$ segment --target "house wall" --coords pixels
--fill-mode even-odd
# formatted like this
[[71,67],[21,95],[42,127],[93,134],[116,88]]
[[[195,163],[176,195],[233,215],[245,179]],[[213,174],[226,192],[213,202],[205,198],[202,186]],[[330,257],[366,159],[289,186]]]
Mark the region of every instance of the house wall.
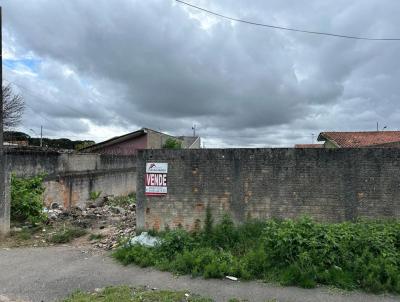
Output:
[[161,149],[165,143],[168,138],[170,138],[178,140],[176,137],[159,132],[152,131],[149,129],[147,129],[147,149]]
[[[203,224],[207,206],[211,208],[214,219],[218,222],[224,213],[229,213],[237,224],[251,218],[293,218],[308,215],[319,221],[335,222],[355,219],[360,217],[377,218],[400,218],[400,149],[377,148],[367,149],[342,149],[211,149],[189,150],[141,150],[138,155],[137,212],[137,227],[151,229],[175,228],[180,225],[189,230]],[[150,197],[144,195],[145,162],[168,162],[168,194],[160,197]]]
[[183,137],[183,141],[182,148],[185,149],[200,149],[201,147],[201,141],[200,137]]
[[136,156],[124,156],[89,154],[62,154],[55,152],[49,152],[26,150],[15,150],[8,150],[6,156],[7,169],[8,173],[13,173],[20,177],[30,177],[41,174],[45,174],[45,179],[44,184],[46,189],[44,195],[45,204],[49,206],[51,203],[56,202],[67,208],[76,206],[81,207],[85,207],[90,197],[90,192],[101,192],[101,196],[111,195],[122,196],[136,191]]
[[325,140],[324,147],[324,148],[331,149],[333,148],[334,149],[338,148],[335,144],[328,140],[326,142]]
[[135,155],[137,154],[137,150],[144,149],[146,149],[147,143],[147,135],[141,135],[143,136],[136,137],[126,141],[101,148],[97,149],[91,152],[102,154],[113,155],[123,155],[121,156]]
[[201,147],[201,139],[199,136],[198,139],[189,147],[192,149],[200,149]]

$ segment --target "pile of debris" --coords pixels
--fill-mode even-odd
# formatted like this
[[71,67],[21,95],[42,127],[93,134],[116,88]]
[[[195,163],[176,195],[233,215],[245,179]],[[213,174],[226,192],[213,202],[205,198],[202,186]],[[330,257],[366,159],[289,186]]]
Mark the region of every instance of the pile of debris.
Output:
[[49,209],[46,209],[50,223],[68,222],[72,225],[87,229],[93,234],[91,242],[96,247],[108,250],[118,246],[118,241],[122,238],[131,238],[135,236],[136,216],[136,205],[133,203],[120,205],[116,205],[115,199],[111,196],[107,196],[98,201],[89,204],[83,209],[76,207],[69,209],[65,209],[57,203],[53,203]]

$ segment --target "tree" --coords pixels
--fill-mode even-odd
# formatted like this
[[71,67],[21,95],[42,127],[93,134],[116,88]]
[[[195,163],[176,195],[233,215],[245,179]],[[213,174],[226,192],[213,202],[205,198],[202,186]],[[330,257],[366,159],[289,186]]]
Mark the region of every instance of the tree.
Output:
[[12,128],[16,126],[21,122],[23,113],[25,108],[25,104],[23,98],[18,94],[14,93],[10,84],[2,86],[3,100],[3,121],[4,129],[8,129]]
[[182,147],[182,142],[178,140],[172,138],[168,138],[163,146],[164,149],[181,149]]
[[96,143],[93,141],[76,141],[77,144],[74,147],[74,149],[78,151],[87,147],[94,145]]

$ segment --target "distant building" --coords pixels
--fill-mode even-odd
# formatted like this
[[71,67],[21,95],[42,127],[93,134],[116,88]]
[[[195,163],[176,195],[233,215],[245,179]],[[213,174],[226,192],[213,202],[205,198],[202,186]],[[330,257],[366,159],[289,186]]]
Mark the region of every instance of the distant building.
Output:
[[195,149],[200,148],[200,137],[191,137],[183,136],[177,137],[173,136],[147,128],[142,128],[142,129],[120,136],[112,138],[103,142],[98,143],[82,149],[79,151],[84,152],[118,155],[136,155],[138,150],[143,149],[161,149],[169,138],[179,141],[184,149]]
[[5,131],[3,135],[4,143],[4,145],[9,146],[28,146],[29,144],[29,142],[30,136],[22,132],[10,131]]
[[182,148],[185,149],[200,149],[201,147],[200,137],[196,136],[195,137],[191,136],[179,136],[178,139],[182,141]]
[[363,132],[321,132],[318,137],[318,141],[324,143],[316,144],[296,144],[294,148],[368,148],[400,148],[400,131],[365,131]]
[[318,141],[324,142],[324,148],[360,148],[369,147],[386,148],[393,147],[397,148],[400,147],[400,131],[371,131],[369,132],[321,132],[318,137]]

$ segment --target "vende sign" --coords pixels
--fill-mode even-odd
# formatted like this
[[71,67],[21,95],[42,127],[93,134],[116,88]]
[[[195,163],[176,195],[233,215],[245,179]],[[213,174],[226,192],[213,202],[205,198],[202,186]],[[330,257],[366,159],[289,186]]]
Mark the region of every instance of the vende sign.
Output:
[[168,163],[146,163],[145,187],[145,194],[149,196],[158,196],[167,194],[167,183]]

